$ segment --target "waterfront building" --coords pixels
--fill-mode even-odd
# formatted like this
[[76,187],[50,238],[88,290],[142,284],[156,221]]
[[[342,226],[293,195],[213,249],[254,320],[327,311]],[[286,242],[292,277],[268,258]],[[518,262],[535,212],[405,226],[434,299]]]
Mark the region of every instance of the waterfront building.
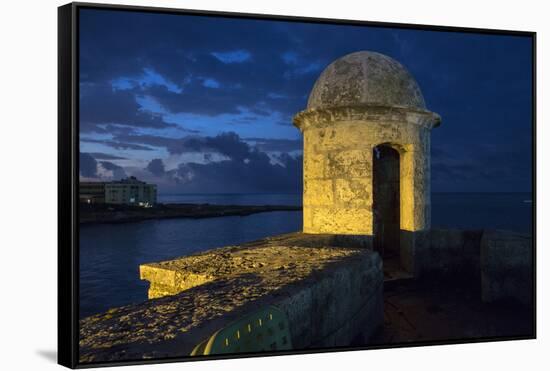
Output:
[[149,206],[155,204],[157,195],[156,185],[137,180],[134,176],[128,178],[113,182],[106,183],[105,188],[105,202],[109,204],[124,204],[144,206]]
[[92,204],[105,203],[105,182],[79,182],[79,199],[81,203]]
[[80,182],[79,197],[81,202],[92,204],[98,203],[115,204],[136,205],[146,207],[156,204],[157,192],[156,185],[147,183],[139,180],[132,176],[119,181],[107,182]]

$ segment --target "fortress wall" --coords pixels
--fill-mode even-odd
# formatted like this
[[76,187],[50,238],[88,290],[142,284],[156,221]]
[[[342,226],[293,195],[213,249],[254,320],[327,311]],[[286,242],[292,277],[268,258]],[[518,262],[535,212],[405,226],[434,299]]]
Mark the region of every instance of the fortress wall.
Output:
[[480,259],[482,298],[483,302],[492,302],[501,300],[514,299],[528,305],[532,303],[533,298],[532,294],[534,273],[534,253],[532,237],[516,233],[505,233],[501,231],[490,231],[483,234],[481,245],[481,255]]
[[413,256],[415,261],[407,262],[409,267],[416,277],[421,277],[437,275],[442,275],[450,277],[455,277],[459,280],[469,279],[474,280],[479,280],[480,270],[481,238],[483,234],[483,230],[430,229],[430,230],[413,232],[401,231],[401,249],[412,250],[409,254],[401,254],[401,256]]
[[[382,262],[378,254],[369,249],[370,240],[364,236],[293,233],[269,238],[251,243],[212,250],[188,257],[140,266],[142,277],[151,282],[150,300],[112,310],[80,320],[80,362],[90,362],[187,356],[196,345],[227,325],[269,306],[276,306],[288,317],[293,349],[301,349],[368,344],[374,333],[383,324],[383,279]],[[482,301],[487,302],[518,301],[526,305],[532,305],[533,244],[530,236],[506,231],[469,231],[437,229],[417,232],[402,231],[402,238],[413,251],[415,277],[422,279],[438,279],[442,276],[457,280],[478,280]]]
[[480,283],[481,299],[485,302],[492,302],[514,300],[527,305],[532,305],[533,271],[533,258],[534,250],[532,236],[515,232],[496,230],[468,230],[432,229],[432,230],[412,232],[401,231],[401,249],[408,250],[400,255],[413,259],[401,264],[418,278],[432,278],[440,276],[459,281],[469,280]]
[[[89,362],[187,356],[197,344],[237,320],[269,306],[275,306],[284,312],[288,318],[293,349],[318,348],[367,344],[372,335],[383,324],[383,282],[382,263],[379,255],[365,248],[344,248],[332,246],[332,242],[360,245],[365,242],[352,236],[348,239],[329,236],[296,233],[269,238],[252,243],[211,250],[200,254],[164,262],[141,265],[141,277],[152,282],[150,296],[156,298],[137,304],[113,309],[80,321],[80,362]],[[157,285],[163,287],[164,292],[157,291]]]

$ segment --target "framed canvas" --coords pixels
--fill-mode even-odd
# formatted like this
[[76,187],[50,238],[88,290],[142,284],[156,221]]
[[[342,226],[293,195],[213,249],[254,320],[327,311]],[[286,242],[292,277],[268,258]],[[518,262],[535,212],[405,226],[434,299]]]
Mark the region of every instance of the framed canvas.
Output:
[[70,368],[341,351],[536,338],[535,260],[536,220],[535,162],[536,46],[534,32],[496,30],[78,3],[59,7],[59,48],[58,315],[59,363]]

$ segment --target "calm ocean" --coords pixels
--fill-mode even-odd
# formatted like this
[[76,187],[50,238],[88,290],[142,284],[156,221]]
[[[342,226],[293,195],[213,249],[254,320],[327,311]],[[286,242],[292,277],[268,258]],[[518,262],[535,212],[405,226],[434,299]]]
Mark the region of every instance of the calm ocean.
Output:
[[[147,282],[139,280],[138,268],[140,264],[168,259],[222,246],[241,243],[272,235],[300,230],[302,221],[301,212],[268,212],[242,217],[237,216],[200,219],[171,219],[143,221],[138,223],[85,225],[80,227],[80,318],[85,317],[115,307],[147,300]],[[530,193],[434,193],[432,197],[432,227],[471,229],[503,229],[530,233],[532,226],[532,197]],[[159,203],[199,203],[245,205],[301,205],[301,195],[275,194],[256,194],[236,195],[232,194],[198,195],[159,195]]]

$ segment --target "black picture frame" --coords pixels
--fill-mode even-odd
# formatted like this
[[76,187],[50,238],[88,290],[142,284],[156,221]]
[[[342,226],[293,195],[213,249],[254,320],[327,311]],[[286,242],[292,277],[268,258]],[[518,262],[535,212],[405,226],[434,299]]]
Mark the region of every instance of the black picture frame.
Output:
[[[536,211],[537,206],[536,179],[536,32],[456,27],[334,19],[325,19],[305,17],[195,10],[89,3],[80,3],[76,2],[58,7],[58,319],[58,363],[69,368],[83,368],[105,366],[114,366],[236,358],[358,350],[382,348],[391,348],[495,341],[536,339]],[[216,17],[262,20],[277,20],[292,22],[343,25],[373,26],[387,28],[499,35],[511,35],[531,38],[532,47],[532,94],[533,98],[532,113],[532,166],[533,180],[532,184],[533,204],[532,212],[533,260],[533,326],[534,332],[532,336],[501,338],[466,339],[446,341],[429,341],[385,346],[333,348],[329,349],[314,349],[244,354],[228,356],[188,357],[93,363],[81,364],[78,360],[79,323],[79,278],[79,251],[78,247],[79,235],[78,216],[79,122],[79,12],[83,9],[104,9],[126,12],[140,12],[182,15],[198,15]]]

